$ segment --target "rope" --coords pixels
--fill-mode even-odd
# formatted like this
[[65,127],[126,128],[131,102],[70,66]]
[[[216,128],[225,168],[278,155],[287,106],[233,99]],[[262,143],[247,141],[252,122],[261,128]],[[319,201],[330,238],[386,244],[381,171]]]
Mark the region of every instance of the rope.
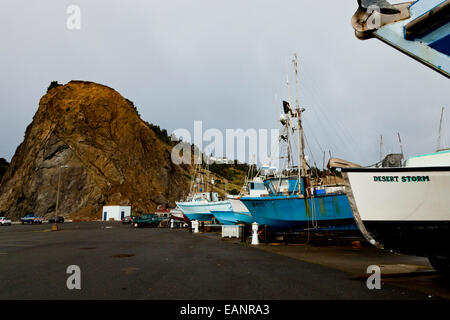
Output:
[[313,196],[310,198],[312,202],[312,224],[313,228],[317,229],[318,227],[317,216],[315,204],[314,189],[313,192]]

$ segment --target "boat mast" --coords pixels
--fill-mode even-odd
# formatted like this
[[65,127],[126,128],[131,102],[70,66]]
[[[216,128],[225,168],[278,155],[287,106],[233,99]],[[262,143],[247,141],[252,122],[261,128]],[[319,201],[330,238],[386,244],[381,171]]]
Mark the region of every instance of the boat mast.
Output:
[[383,141],[382,134],[380,137],[380,165],[383,159],[382,158],[382,153]]
[[402,143],[399,131],[398,133],[398,138],[400,146],[401,153],[403,158],[404,158],[404,155]]
[[[290,117],[288,117],[289,121],[285,126],[286,128],[287,149],[287,156],[288,160],[287,165],[288,172],[291,165],[291,154],[290,145],[291,147],[290,141]],[[289,108],[291,105],[290,92],[289,77],[287,74],[286,78],[286,82],[288,93],[288,98]]]
[[[303,130],[301,120],[301,113],[305,110],[300,108],[299,102],[298,75],[298,69],[297,56],[298,55],[294,54],[294,58],[292,62],[293,62],[295,75],[296,85],[296,107],[297,127],[298,141],[299,145],[298,156],[298,175],[299,187],[301,183],[301,177],[305,175],[304,168],[303,163],[304,165],[304,143]],[[301,189],[299,188],[299,194]]]
[[438,135],[437,147],[436,151],[439,151],[440,149],[441,136],[442,126],[443,115],[444,111],[444,107],[442,107],[441,112],[440,123]]

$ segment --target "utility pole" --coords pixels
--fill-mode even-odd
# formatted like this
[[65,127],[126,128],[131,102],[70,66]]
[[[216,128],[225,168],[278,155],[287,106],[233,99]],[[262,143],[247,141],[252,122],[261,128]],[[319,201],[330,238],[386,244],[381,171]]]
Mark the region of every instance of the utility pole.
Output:
[[68,168],[68,166],[67,165],[63,165],[58,168],[59,174],[58,173],[58,178],[57,197],[56,202],[55,219],[54,224],[52,227],[52,231],[56,231],[58,230],[57,223],[58,216],[59,198],[60,191],[61,177],[61,169],[64,168]]

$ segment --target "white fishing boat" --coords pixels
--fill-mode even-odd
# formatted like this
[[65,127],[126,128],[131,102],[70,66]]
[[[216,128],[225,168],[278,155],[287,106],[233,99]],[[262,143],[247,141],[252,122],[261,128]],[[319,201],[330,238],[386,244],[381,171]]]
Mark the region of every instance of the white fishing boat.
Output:
[[343,172],[346,183],[346,192],[350,202],[356,223],[364,236],[368,241],[377,247],[401,253],[428,257],[432,265],[439,271],[449,272],[450,268],[450,198],[449,194],[450,186],[450,149],[409,158],[403,167],[365,168],[344,168]]
[[[346,191],[358,226],[366,239],[376,246],[401,253],[427,256],[435,269],[446,273],[450,272],[450,149],[440,149],[440,140],[442,125],[442,109],[437,152],[409,158],[404,164],[393,167],[389,165],[382,168],[346,168],[342,170],[346,181]],[[374,37],[395,48],[447,77],[450,77],[450,41],[448,17],[450,0],[420,0],[394,4],[381,0],[358,1],[358,8],[352,19],[352,25],[358,38],[365,39]]]
[[185,215],[189,220],[208,221],[212,221],[214,217],[213,213],[210,211],[232,211],[232,207],[230,201],[226,200],[220,201],[217,192],[199,192],[201,193],[196,193],[190,201],[182,202],[176,202],[177,206],[182,210]]
[[197,164],[195,168],[195,172],[192,177],[189,194],[185,201],[176,202],[177,206],[189,220],[214,222],[214,216],[210,211],[231,211],[232,208],[229,200],[220,200],[218,192],[214,192],[214,179],[210,179],[209,164],[210,160],[206,156],[205,163]]

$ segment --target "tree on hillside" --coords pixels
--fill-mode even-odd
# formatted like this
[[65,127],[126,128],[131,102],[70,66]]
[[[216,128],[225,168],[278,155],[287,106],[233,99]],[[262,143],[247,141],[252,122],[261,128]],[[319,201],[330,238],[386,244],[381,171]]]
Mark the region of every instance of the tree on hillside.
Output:
[[9,166],[9,164],[6,159],[2,158],[0,158],[0,181],[1,179],[6,172]]
[[57,82],[59,81],[52,81],[49,86],[47,90],[47,93],[52,89],[57,87],[62,85]]

